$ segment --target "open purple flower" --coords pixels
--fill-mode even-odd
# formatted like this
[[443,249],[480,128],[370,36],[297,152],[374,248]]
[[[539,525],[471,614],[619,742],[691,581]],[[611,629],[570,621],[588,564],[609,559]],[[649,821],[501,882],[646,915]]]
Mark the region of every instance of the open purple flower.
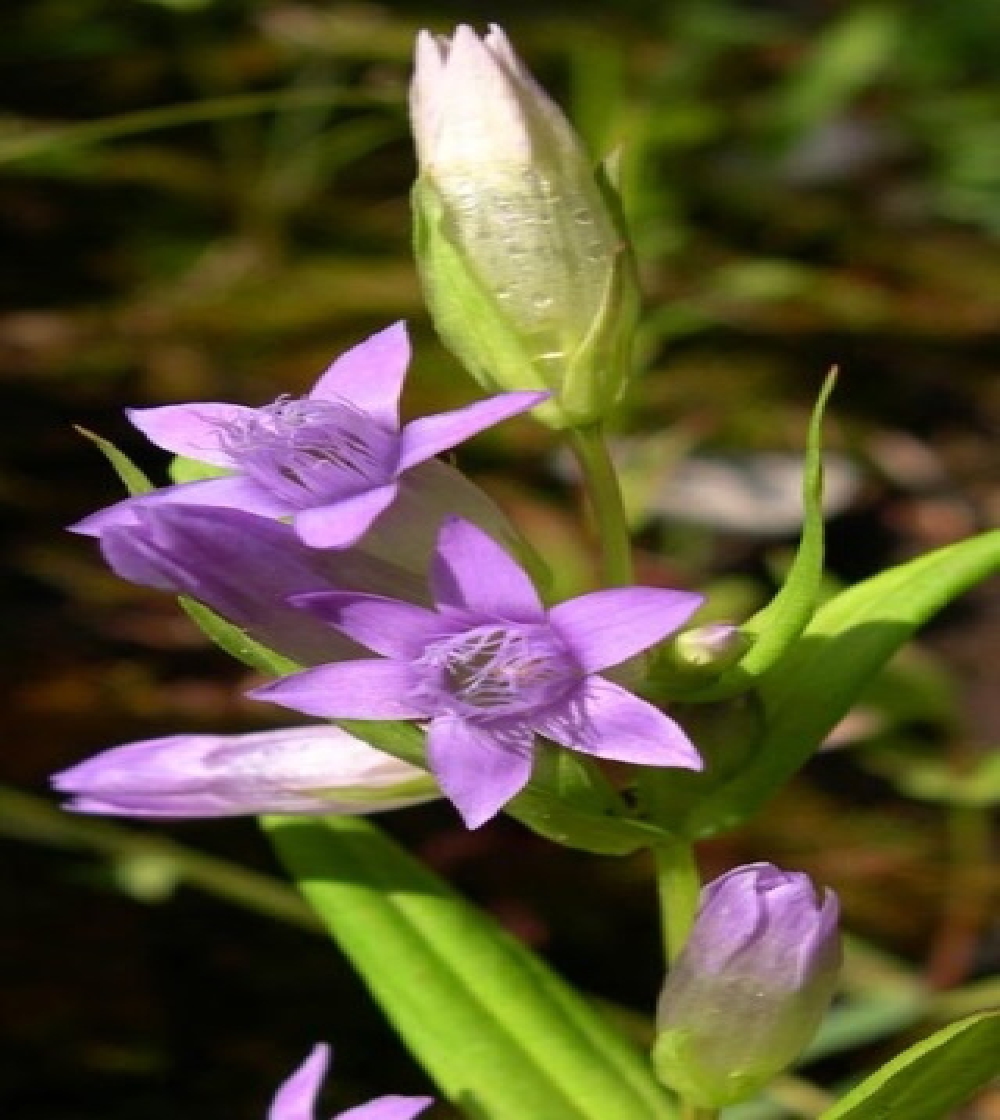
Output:
[[397,322],[337,358],[305,398],[282,397],[260,409],[215,401],[130,410],[129,418],[152,442],[169,451],[233,472],[225,476],[176,485],[119,503],[80,521],[73,530],[92,535],[129,518],[132,507],[163,502],[234,508],[273,517],[290,517],[298,535],[308,546],[339,549],[356,542],[397,498],[402,475],[496,423],[534,407],[548,396],[538,392],[507,392],[452,411],[417,419],[401,427],[398,412],[399,398],[410,355],[405,325]]
[[546,611],[530,578],[493,539],[468,522],[453,517],[443,524],[429,575],[436,609],[370,594],[323,592],[292,596],[292,601],[332,624],[339,631],[382,656],[378,659],[345,661],[309,669],[253,691],[250,695],[311,714],[333,718],[428,721],[428,765],[470,828],[489,820],[530,779],[536,733],[563,746],[602,758],[660,766],[701,769],[701,758],[681,728],[656,708],[601,675],[600,671],[625,661],[680,627],[703,602],[698,594],[642,587],[617,588],[584,595]]
[[234,735],[185,734],[130,743],[104,751],[52,777],[55,790],[73,795],[66,808],[76,812],[146,818],[205,818],[278,813],[282,814],[355,815],[406,807],[440,796],[428,774],[375,748],[335,726],[324,724]]
[[[332,1054],[328,1045],[317,1044],[304,1062],[281,1086],[273,1099],[266,1120],[315,1120],[316,1100]],[[387,1095],[337,1114],[332,1120],[411,1120],[429,1107],[435,1100],[430,1097]]]

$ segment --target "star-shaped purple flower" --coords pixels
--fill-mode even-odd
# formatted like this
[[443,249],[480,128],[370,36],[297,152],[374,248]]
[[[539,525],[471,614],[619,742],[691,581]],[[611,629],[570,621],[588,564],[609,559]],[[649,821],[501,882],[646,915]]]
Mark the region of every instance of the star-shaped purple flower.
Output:
[[[330,1061],[331,1051],[327,1044],[317,1044],[304,1062],[281,1086],[272,1101],[266,1120],[315,1120],[316,1100]],[[435,1102],[429,1097],[387,1095],[339,1113],[331,1120],[412,1120]]]
[[682,729],[659,710],[599,673],[623,662],[678,629],[704,601],[698,594],[645,587],[616,588],[583,595],[546,611],[530,578],[493,539],[470,523],[453,517],[443,524],[429,574],[436,609],[375,595],[347,592],[317,592],[292,596],[292,600],[382,657],[339,662],[310,669],[255,690],[250,695],[313,715],[337,718],[428,721],[427,758],[431,770],[470,828],[489,820],[530,779],[536,733],[568,748],[598,757],[651,765],[701,769],[702,760]]
[[134,505],[166,502],[235,508],[272,517],[289,517],[303,543],[318,548],[344,548],[358,540],[395,499],[404,473],[496,423],[530,409],[547,398],[546,392],[505,392],[459,409],[420,418],[401,427],[397,405],[411,353],[404,323],[398,323],[374,335],[338,358],[304,398],[283,397],[259,409],[216,401],[129,410],[129,419],[154,443],[170,452],[229,470],[231,475],[176,485],[111,506],[74,525],[74,531],[97,536],[110,525],[127,521]]

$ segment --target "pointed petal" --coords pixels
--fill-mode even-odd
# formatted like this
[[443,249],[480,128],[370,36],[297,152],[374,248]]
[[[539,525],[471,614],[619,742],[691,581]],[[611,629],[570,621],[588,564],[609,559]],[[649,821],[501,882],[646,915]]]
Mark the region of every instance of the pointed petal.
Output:
[[402,472],[462,442],[481,431],[515,415],[526,411],[548,398],[550,394],[543,392],[517,391],[500,394],[458,409],[417,419],[406,425],[401,434],[401,446],[398,473]]
[[412,1120],[434,1103],[434,1098],[396,1095],[387,1095],[339,1113],[333,1120]]
[[398,402],[410,359],[410,347],[405,322],[399,322],[371,336],[336,359],[309,393],[310,398],[349,402],[366,413],[398,429]]
[[468,521],[452,517],[445,522],[439,533],[437,549],[431,567],[431,583],[436,602],[440,605],[478,612],[496,618],[514,621],[541,622],[546,617],[537,591],[528,575],[491,537]]
[[153,444],[176,454],[222,467],[232,467],[237,465],[228,453],[223,450],[221,438],[228,426],[253,421],[257,410],[249,407],[221,402],[200,402],[187,404],[125,410],[129,419]]
[[586,672],[594,672],[620,663],[661,640],[684,624],[704,602],[704,596],[695,593],[643,587],[625,587],[604,590],[584,595],[557,605],[549,611],[549,621],[565,640]]
[[96,512],[68,527],[70,531],[84,535],[100,537],[107,529],[117,526],[136,524],[135,511],[140,508],[167,505],[202,506],[242,510],[268,517],[286,516],[290,511],[286,505],[245,477],[236,476],[203,480],[171,486],[126,499]]
[[587,679],[573,698],[565,707],[534,723],[537,732],[566,747],[599,757],[656,766],[667,766],[701,770],[704,764],[696,749],[679,725],[650,704],[599,675]]
[[384,720],[424,718],[428,713],[423,705],[409,698],[418,683],[414,671],[408,663],[378,659],[366,659],[325,665],[294,674],[248,692],[251,698],[280,705],[311,715],[333,718]]
[[525,728],[502,731],[473,726],[457,717],[447,716],[433,719],[428,733],[427,746],[428,763],[444,794],[453,802],[469,828],[476,828],[494,816],[530,779],[533,761],[533,733]]
[[404,660],[412,660],[420,656],[429,642],[442,635],[446,628],[440,616],[433,611],[402,601],[379,596],[342,592],[320,592],[293,596],[290,601],[382,656]]
[[280,1087],[272,1101],[266,1120],[315,1120],[314,1110],[321,1085],[329,1064],[331,1055],[330,1046],[321,1043],[315,1046],[305,1061]]
[[293,525],[302,542],[314,548],[346,548],[356,543],[362,537],[372,524],[393,502],[398,490],[398,485],[394,482],[387,485],[376,487],[332,504],[299,511],[293,516]]

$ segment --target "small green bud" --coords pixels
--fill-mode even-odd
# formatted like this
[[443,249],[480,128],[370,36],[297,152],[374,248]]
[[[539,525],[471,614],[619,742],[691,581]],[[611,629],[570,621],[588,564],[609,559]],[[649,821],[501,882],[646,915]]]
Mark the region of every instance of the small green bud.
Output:
[[732,623],[715,622],[694,627],[681,633],[665,647],[663,669],[688,679],[703,683],[719,676],[724,671],[739,662],[752,646],[752,638]]
[[561,111],[534,80],[496,25],[482,39],[464,25],[449,39],[422,32],[418,39],[410,111],[420,172],[413,194],[416,258],[432,318],[441,338],[487,390],[546,389],[554,395],[533,414],[554,427],[583,426],[604,419],[621,397],[631,368],[631,345],[640,304],[635,268],[616,195],[602,170],[595,172],[579,138]]

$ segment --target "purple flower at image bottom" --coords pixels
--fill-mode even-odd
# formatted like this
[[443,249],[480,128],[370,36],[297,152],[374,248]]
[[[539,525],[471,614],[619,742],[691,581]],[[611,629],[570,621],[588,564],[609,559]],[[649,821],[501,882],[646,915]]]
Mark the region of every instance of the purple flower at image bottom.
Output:
[[404,324],[398,323],[376,334],[338,358],[303,398],[282,397],[260,409],[214,401],[129,410],[129,419],[154,443],[170,452],[232,472],[224,476],[179,484],[120,502],[78,522],[73,531],[98,536],[109,526],[129,522],[134,506],[168,503],[234,508],[271,517],[289,517],[301,540],[314,548],[344,548],[357,541],[396,500],[403,477],[411,470],[494,424],[528,410],[548,398],[546,393],[522,391],[503,393],[455,410],[421,418],[400,426],[399,399],[411,353]]
[[[327,1044],[317,1044],[303,1063],[279,1088],[268,1111],[267,1120],[315,1120],[316,1101],[330,1062],[331,1052]],[[387,1095],[339,1113],[331,1120],[412,1120],[435,1102],[432,1097]]]
[[291,600],[381,657],[322,665],[251,691],[251,696],[320,717],[368,720],[419,720],[428,723],[427,754],[429,768],[471,828],[494,816],[530,780],[536,734],[594,757],[648,765],[701,769],[701,757],[682,729],[661,711],[599,673],[627,660],[677,630],[702,605],[702,595],[647,587],[616,588],[583,595],[546,610],[530,578],[494,540],[470,523],[454,517],[443,524],[429,574],[435,609],[391,598],[348,592],[321,592],[294,596]]

